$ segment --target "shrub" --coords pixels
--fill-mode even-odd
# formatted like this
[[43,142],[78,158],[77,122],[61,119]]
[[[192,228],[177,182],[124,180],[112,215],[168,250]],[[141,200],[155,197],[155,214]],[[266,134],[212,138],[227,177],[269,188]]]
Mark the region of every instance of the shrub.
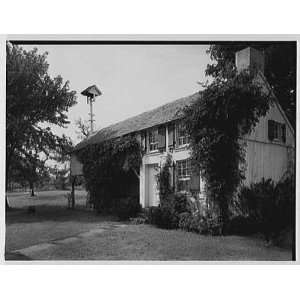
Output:
[[204,234],[219,235],[221,227],[218,221],[214,218],[207,216],[202,215],[198,213],[196,214],[187,213],[183,213],[180,217],[179,224],[179,228],[186,231],[196,232],[197,233]]
[[129,220],[127,219],[132,218],[136,217],[141,210],[141,205],[140,207],[139,199],[136,197],[125,197],[127,198],[122,198],[117,201],[115,211],[117,215],[120,220]]
[[158,207],[153,207],[149,208],[147,212],[148,222],[151,224],[157,225],[158,227],[168,229],[175,229],[179,227],[180,214],[188,212],[188,204],[187,195],[180,193],[177,194],[171,194],[167,196],[163,199]]
[[[256,232],[261,232],[264,234],[267,241],[271,238],[274,238],[279,235],[281,231],[289,227],[293,226],[294,222],[295,206],[295,187],[293,178],[288,178],[281,182],[276,184],[270,179],[267,180],[263,179],[260,183],[251,184],[250,187],[243,187],[239,194],[239,199],[240,209],[244,218],[237,219],[233,222],[232,227],[235,227],[234,231],[238,231],[242,234],[246,234],[251,231]],[[239,223],[240,229],[235,228],[239,225],[233,223]]]
[[238,215],[240,216],[234,216],[234,217],[230,219],[227,229],[227,233],[229,234],[240,235],[248,235],[256,233],[259,229],[259,225],[255,220],[250,217],[244,216]]

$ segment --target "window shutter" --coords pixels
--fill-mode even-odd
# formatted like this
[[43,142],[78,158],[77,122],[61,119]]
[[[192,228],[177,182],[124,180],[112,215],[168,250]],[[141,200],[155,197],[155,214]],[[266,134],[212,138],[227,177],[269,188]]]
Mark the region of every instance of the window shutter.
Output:
[[158,133],[158,147],[160,150],[164,150],[166,146],[166,131],[164,126],[160,127],[159,126]]
[[144,151],[147,152],[147,146],[148,142],[147,137],[148,139],[147,135],[147,131],[145,131],[144,134]]
[[170,147],[174,146],[175,142],[175,131],[174,124],[169,124],[168,129],[168,147]]
[[284,124],[282,124],[282,132],[281,130],[282,134],[282,140],[284,144],[286,141],[286,125]]
[[272,120],[268,120],[268,137],[270,141],[271,139],[271,142],[274,138],[274,132],[275,122]]
[[146,151],[146,134],[147,133],[143,132],[141,134],[141,140],[142,150],[145,151]]
[[177,177],[177,172],[178,166],[177,168],[177,163],[173,162],[173,177],[174,191],[176,192],[178,191],[177,182],[178,184],[177,180],[178,176]]
[[195,171],[193,167],[192,169],[191,177],[190,186],[191,191],[200,191],[200,172],[196,170]]

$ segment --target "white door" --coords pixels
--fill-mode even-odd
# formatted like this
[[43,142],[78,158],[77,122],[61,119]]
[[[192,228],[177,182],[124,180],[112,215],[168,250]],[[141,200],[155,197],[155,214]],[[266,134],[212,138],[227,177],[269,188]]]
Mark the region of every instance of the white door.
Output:
[[146,181],[146,193],[147,197],[146,202],[146,206],[158,206],[159,202],[159,192],[157,187],[157,183],[156,176],[157,175],[159,171],[158,166],[157,164],[153,164],[149,165],[146,165],[147,172]]

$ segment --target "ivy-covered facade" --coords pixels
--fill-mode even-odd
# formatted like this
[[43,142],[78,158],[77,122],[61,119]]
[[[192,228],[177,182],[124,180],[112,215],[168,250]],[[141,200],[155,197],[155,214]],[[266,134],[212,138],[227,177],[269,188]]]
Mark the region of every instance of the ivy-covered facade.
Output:
[[[82,175],[82,166],[76,157],[79,152],[93,144],[100,144],[106,141],[128,136],[135,137],[140,145],[141,160],[139,170],[134,170],[138,178],[137,182],[140,202],[143,207],[155,206],[159,204],[159,191],[157,187],[156,175],[165,163],[168,156],[172,159],[171,176],[172,185],[175,191],[185,191],[205,202],[206,196],[205,182],[201,177],[201,171],[194,167],[191,161],[190,139],[186,132],[183,117],[184,108],[198,101],[203,96],[200,92],[167,104],[155,109],[105,128],[94,134],[76,146],[71,161],[71,175]],[[248,48],[238,52],[236,64],[239,69],[255,67],[257,72],[256,79],[262,87],[265,93],[272,97],[272,101],[266,115],[262,117],[249,135],[242,137],[241,142],[245,147],[245,177],[244,184],[248,185],[253,182],[257,182],[264,178],[270,178],[277,182],[283,178],[287,171],[294,168],[295,137],[293,129],[286,116],[279,104],[263,74],[263,55]]]

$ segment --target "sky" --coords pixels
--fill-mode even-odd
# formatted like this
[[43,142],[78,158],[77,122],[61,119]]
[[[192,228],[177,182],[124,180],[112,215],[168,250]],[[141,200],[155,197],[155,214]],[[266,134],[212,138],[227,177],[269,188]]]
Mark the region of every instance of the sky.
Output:
[[75,120],[79,119],[88,120],[89,107],[84,96],[80,94],[87,87],[94,84],[101,90],[102,95],[96,98],[94,105],[95,121],[95,128],[99,129],[172,101],[199,91],[201,86],[197,83],[206,81],[205,72],[207,64],[211,62],[209,56],[206,52],[208,46],[204,45],[35,45],[22,46],[26,51],[36,47],[40,53],[48,51],[49,74],[53,77],[61,75],[64,80],[70,81],[70,89],[77,91],[77,103],[67,112],[70,123],[67,128],[52,128],[54,132],[60,135],[63,133],[70,137],[75,144],[79,142]]

